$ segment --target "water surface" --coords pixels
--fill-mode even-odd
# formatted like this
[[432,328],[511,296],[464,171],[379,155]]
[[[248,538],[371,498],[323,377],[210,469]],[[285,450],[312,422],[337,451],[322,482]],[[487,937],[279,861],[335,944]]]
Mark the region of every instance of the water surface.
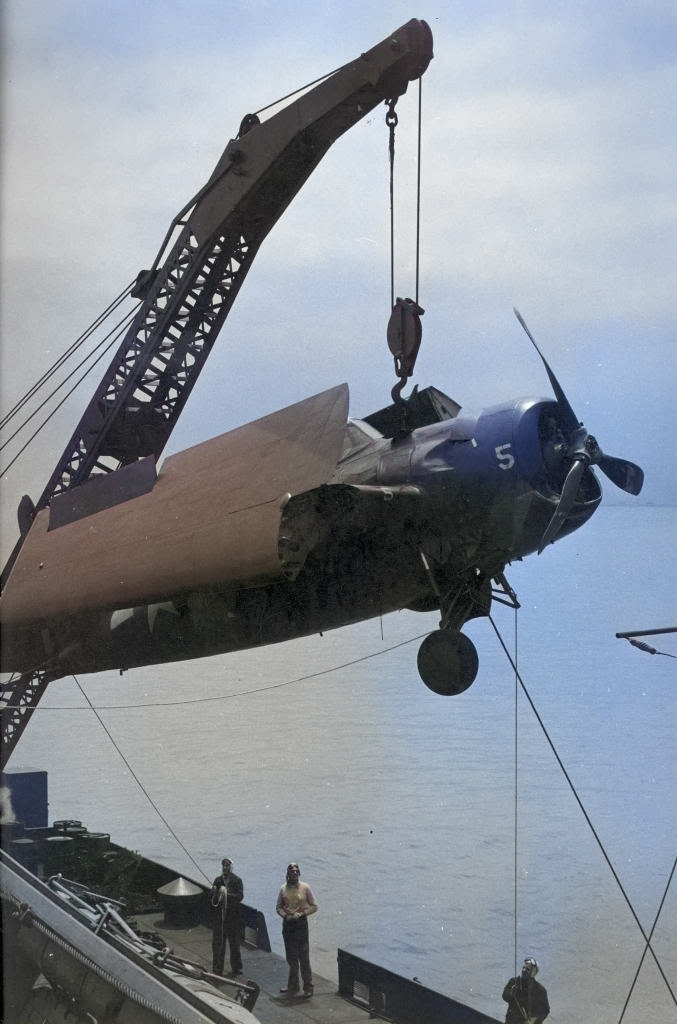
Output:
[[[599,846],[601,842],[645,931],[651,930],[677,850],[677,659],[643,654],[614,636],[616,631],[677,625],[677,517],[674,509],[603,507],[584,530],[506,572],[523,606],[517,614],[495,603],[492,616],[598,836],[598,844],[523,693],[489,622],[479,619],[467,627],[481,654],[479,678],[465,695],[445,700],[428,692],[416,675],[416,638],[436,626],[436,616],[406,613],[277,647],[167,667],[79,678],[127,765],[71,678],[52,684],[9,765],[49,770],[50,818],[74,818],[195,878],[212,878],[226,853],[244,880],[247,901],[265,912],[274,949],[283,952],[274,902],[288,860],[297,860],[321,907],[311,922],[312,960],[319,973],[336,978],[336,949],[340,946],[503,1019],[502,986],[525,954],[536,955],[550,996],[553,1024],[604,1024],[618,1021],[644,948],[641,933]],[[677,1021],[677,1009],[649,955],[623,1019],[628,1024]],[[674,992],[677,988],[677,893],[672,885],[652,943]],[[677,655],[676,637],[656,638],[653,646]]]

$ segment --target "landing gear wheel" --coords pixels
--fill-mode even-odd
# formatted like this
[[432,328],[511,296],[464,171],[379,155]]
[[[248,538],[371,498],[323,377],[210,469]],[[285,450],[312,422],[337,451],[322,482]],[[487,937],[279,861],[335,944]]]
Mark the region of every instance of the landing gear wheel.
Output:
[[479,663],[477,652],[472,642],[462,633],[445,630],[439,630],[426,637],[419,650],[417,662],[419,674],[426,686],[434,692],[443,696],[456,695],[465,691],[473,682],[477,674]]

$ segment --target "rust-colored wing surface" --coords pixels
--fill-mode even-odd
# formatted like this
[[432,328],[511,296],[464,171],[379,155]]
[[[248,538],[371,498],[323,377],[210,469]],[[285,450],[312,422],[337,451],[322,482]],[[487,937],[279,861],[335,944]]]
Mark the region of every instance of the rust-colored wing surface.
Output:
[[290,496],[320,486],[332,476],[341,453],[348,411],[348,387],[342,385],[167,458],[153,488],[147,493],[50,530],[48,508],[39,513],[25,541],[0,600],[1,623],[20,626],[99,609],[123,608],[163,600],[186,591],[214,584],[252,587],[281,577],[283,570],[279,552],[279,529],[282,510]]

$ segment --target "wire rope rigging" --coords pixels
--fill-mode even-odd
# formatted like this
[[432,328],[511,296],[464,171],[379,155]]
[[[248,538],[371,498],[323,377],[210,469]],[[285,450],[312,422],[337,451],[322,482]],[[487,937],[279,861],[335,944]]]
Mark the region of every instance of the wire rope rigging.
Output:
[[[99,382],[37,501],[25,494],[18,506],[20,536],[3,572],[3,625],[13,615],[12,602],[31,556],[26,552],[49,532],[48,543],[64,539],[57,531],[98,513],[116,515],[119,506],[160,492],[158,462],[264,239],[336,140],[379,105],[397,98],[424,73],[432,57],[432,36],[427,23],[413,19],[358,58],[304,87],[304,95],[261,121],[257,114],[246,114],[235,137],[229,140],[210,177],[175,216],[149,269],[139,271],[128,294],[139,301]],[[11,698],[12,717],[3,723],[3,763],[10,756],[46,684],[63,670],[43,629],[37,640],[40,652],[24,661]],[[84,362],[55,388],[39,409],[26,415],[26,406],[65,364],[60,359],[14,407],[6,423],[22,414],[21,431],[43,414],[49,401],[66,402],[71,384],[85,367]],[[341,392],[331,424],[341,416],[347,390]],[[45,673],[41,666],[45,644],[52,662]],[[57,643],[74,650],[64,637],[60,619]],[[149,584],[145,567],[136,564],[145,586]],[[39,569],[56,564],[42,558],[35,563]],[[70,532],[67,540],[84,550],[79,539]],[[159,538],[156,518],[149,534]],[[114,544],[107,544],[107,553],[115,559]],[[103,594],[98,582],[96,601]],[[18,660],[6,664],[16,670]],[[81,556],[91,566],[92,558]]]
[[418,87],[417,166],[416,194],[415,264],[415,299],[395,297],[395,138],[398,119],[395,109],[396,99],[392,99],[387,102],[386,124],[389,129],[389,144],[390,250],[390,295],[391,313],[387,328],[387,344],[394,358],[395,370],[398,382],[391,391],[392,402],[402,411],[403,429],[406,429],[406,403],[400,394],[413,372],[422,337],[421,317],[425,311],[419,304],[420,266],[421,177],[422,147],[422,83],[419,77]]
[[127,759],[97,710],[91,702],[76,676],[72,676],[80,692],[113,746],[127,768],[135,782],[142,792],[158,816],[182,850],[194,866],[208,882],[208,877],[180,838],[158,806]]
[[[518,861],[517,842],[518,835],[517,802],[518,736],[518,697],[521,690],[537,723],[543,734],[560,770],[611,873],[618,889],[626,904],[644,941],[642,963],[648,951],[673,1002],[677,1007],[677,998],[655,950],[652,945],[652,939],[658,919],[675,871],[674,864],[667,883],[661,904],[649,934],[646,931],[598,832],[593,823],[535,704],[518,669],[517,662],[517,625],[515,621],[515,657],[511,655],[491,613],[489,619],[501,647],[513,670],[515,677],[514,759],[514,790],[515,794],[514,825],[514,921],[515,970],[517,963],[517,865]],[[620,1024],[636,981],[636,977],[618,1023]]]
[[[165,254],[173,235],[185,222],[185,218],[214,187],[215,181],[211,179],[182,208],[172,221],[150,270],[143,271],[123,289],[101,313],[27,390],[0,419],[0,430],[4,430],[14,422],[19,413],[42,393],[49,382],[66,367],[81,348],[99,330],[130,295],[139,299],[156,277],[161,259]],[[3,468],[0,475],[7,473],[26,451],[59,409],[98,364],[103,357],[120,339],[139,309],[140,302],[128,313],[81,360],[25,418],[0,445],[0,452],[5,451],[39,413],[44,410],[88,360],[93,359],[89,367],[67,392],[64,398],[49,411],[36,430]],[[257,124],[259,115],[305,92],[341,71],[349,65],[343,65],[268,103],[246,118],[241,127]],[[220,174],[220,179],[229,171],[227,167]],[[98,351],[99,357],[92,359]]]
[[[95,368],[114,345],[118,343],[122,334],[134,316],[136,309],[128,313],[91,349],[83,357],[21,423],[14,431],[0,446],[0,452],[5,450],[11,443],[56,396],[85,364],[91,360],[90,364],[60,400],[52,408],[23,445],[0,472],[0,476],[7,473],[65,403]],[[81,345],[104,320],[102,315],[78,340],[22,398],[5,418],[3,425],[8,424],[29,401],[36,396],[58,370],[65,366],[67,360],[72,358]],[[110,315],[111,306],[105,315]]]

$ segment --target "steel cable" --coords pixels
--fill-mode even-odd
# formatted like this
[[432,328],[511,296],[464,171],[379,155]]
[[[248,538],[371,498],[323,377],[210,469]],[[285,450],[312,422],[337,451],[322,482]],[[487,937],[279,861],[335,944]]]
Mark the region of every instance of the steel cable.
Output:
[[0,447],[1,452],[25,427],[30,421],[56,394],[91,357],[98,349],[105,345],[98,356],[36,429],[23,446],[5,467],[0,472],[0,476],[5,475],[26,450],[41,431],[103,358],[118,341],[121,333],[132,320],[138,308],[138,304],[126,317],[115,326],[112,330],[68,375]]
[[593,824],[555,746],[518,670],[516,663],[511,656],[491,615],[488,617],[505,654],[513,668],[520,687],[529,704],[534,715],[576,801],[595,840],[632,915],[639,930],[674,1003],[677,1007],[677,999],[656,954],[627,893],[598,833]]
[[4,428],[57,371],[78,349],[111,314],[130,293],[133,282],[128,285],[71,345],[31,387],[0,420],[0,429]]

